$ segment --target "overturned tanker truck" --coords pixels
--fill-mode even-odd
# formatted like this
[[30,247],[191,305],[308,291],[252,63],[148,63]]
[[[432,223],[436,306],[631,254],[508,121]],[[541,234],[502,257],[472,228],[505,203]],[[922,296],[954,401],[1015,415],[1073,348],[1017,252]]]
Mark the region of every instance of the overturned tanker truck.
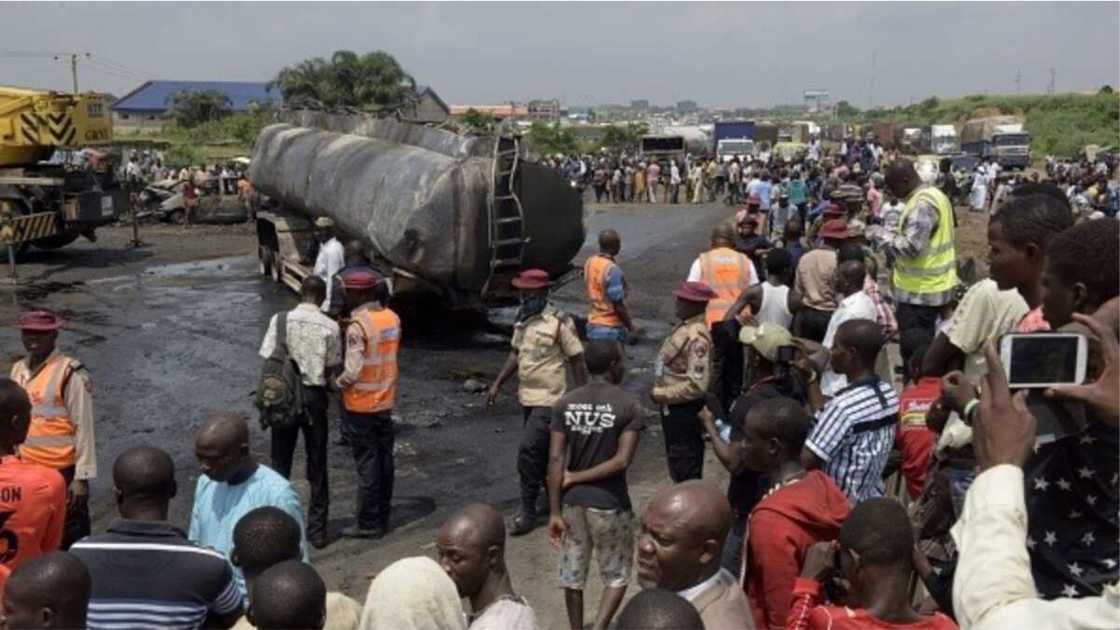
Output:
[[268,198],[267,208],[258,214],[258,254],[262,273],[297,290],[303,278],[312,272],[316,247],[312,221],[322,215],[333,219],[342,239],[360,239],[372,261],[391,281],[395,299],[434,297],[450,308],[476,308],[509,302],[514,294],[509,282],[521,269],[542,268],[554,276],[566,273],[585,238],[582,199],[559,174],[541,165],[524,160],[518,138],[507,136],[467,137],[442,130],[385,119],[314,112],[287,112],[280,114],[284,122],[265,127],[256,139],[249,174],[254,187]]

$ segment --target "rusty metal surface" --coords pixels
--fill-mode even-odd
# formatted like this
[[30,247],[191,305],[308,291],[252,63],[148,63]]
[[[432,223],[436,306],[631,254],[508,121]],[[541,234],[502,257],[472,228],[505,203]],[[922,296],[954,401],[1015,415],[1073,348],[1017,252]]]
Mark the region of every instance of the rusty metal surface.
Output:
[[[378,255],[394,267],[413,274],[438,288],[452,305],[465,306],[478,302],[489,273],[489,258],[487,196],[490,190],[491,158],[470,154],[480,146],[476,139],[449,134],[469,149],[453,149],[451,139],[434,143],[447,152],[380,138],[342,134],[279,123],[263,129],[255,144],[249,176],[257,189],[287,207],[314,216],[331,216],[344,234],[365,240]],[[583,242],[582,202],[559,175],[542,167],[526,164],[520,184],[530,241],[525,255],[525,267],[542,267],[556,274],[564,271]],[[420,131],[438,132],[408,124],[414,141],[435,142]]]

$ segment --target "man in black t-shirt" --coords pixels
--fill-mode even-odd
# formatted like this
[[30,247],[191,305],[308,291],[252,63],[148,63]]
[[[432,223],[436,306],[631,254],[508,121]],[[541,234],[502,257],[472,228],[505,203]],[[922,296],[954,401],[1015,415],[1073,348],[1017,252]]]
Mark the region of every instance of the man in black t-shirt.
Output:
[[634,544],[632,511],[625,474],[637,450],[638,432],[642,429],[644,412],[636,397],[618,387],[624,373],[621,347],[616,340],[592,340],[585,345],[584,358],[592,379],[590,383],[569,392],[554,405],[550,433],[548,484],[550,505],[549,538],[551,543],[561,549],[560,576],[571,628],[583,628],[583,591],[593,551],[597,555],[604,588],[594,628],[606,628],[620,605],[631,578]]

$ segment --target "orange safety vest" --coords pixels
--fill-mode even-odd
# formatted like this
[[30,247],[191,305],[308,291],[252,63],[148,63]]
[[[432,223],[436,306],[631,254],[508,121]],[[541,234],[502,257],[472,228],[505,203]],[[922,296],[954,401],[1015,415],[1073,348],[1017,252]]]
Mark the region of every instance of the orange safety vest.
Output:
[[391,410],[395,403],[398,372],[397,355],[401,334],[399,317],[388,308],[377,311],[360,311],[352,314],[353,321],[362,330],[365,341],[362,357],[362,368],[357,382],[345,388],[343,392],[343,400],[346,409],[357,413],[375,413]]
[[716,298],[709,301],[706,310],[706,322],[709,327],[714,323],[722,320],[730,308],[739,297],[743,289],[750,281],[750,262],[746,255],[727,247],[718,247],[700,255],[701,282],[706,284],[716,293]]
[[38,370],[24,386],[32,405],[30,426],[26,440],[20,447],[20,455],[22,459],[59,470],[75,465],[77,460],[76,439],[76,425],[72,422],[64,398],[64,380],[69,376],[75,363],[72,359],[57,354]]
[[608,327],[622,327],[623,323],[616,310],[614,305],[606,295],[606,284],[607,274],[616,265],[611,259],[597,253],[586,260],[584,272],[590,305],[588,323]]

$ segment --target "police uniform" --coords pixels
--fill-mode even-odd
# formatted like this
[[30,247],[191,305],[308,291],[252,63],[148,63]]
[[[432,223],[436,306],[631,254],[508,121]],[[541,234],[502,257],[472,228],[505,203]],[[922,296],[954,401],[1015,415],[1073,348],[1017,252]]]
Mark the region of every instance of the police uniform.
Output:
[[[32,370],[28,358],[19,359],[12,367],[10,378],[26,390],[32,403],[31,421],[27,437],[19,451],[21,459],[50,467],[60,472],[68,487],[74,479],[89,481],[97,476],[96,448],[92,394],[92,383],[87,370],[80,361],[64,355],[56,350]],[[71,544],[90,533],[90,516],[87,504],[78,503],[74,508],[67,510],[62,548],[67,550]],[[53,314],[43,311],[33,311],[20,316],[20,327],[25,330],[48,331],[61,329],[61,321]]]
[[546,479],[549,449],[551,408],[567,390],[566,372],[569,360],[584,353],[572,318],[548,304],[539,314],[529,317],[515,325],[511,345],[518,355],[519,399],[524,415],[524,429],[518,455],[518,469],[521,487],[522,514],[534,516],[537,496]]
[[[658,351],[652,399],[661,405],[662,425],[670,476],[675,483],[702,477],[704,442],[698,415],[705,404],[705,400],[711,381],[712,338],[703,313],[677,324]],[[687,282],[676,294],[678,298],[694,301],[706,301],[705,296],[711,296],[711,290],[701,283]]]
[[[343,394],[342,433],[352,448],[358,475],[358,506],[356,535],[363,536],[378,530],[382,533],[388,528],[394,481],[394,430],[391,413],[395,405],[399,375],[397,357],[401,334],[400,319],[393,311],[370,301],[355,308],[351,314],[350,324],[346,327],[344,370],[336,381]],[[381,279],[375,274],[361,269],[343,274],[342,280],[347,290],[371,290]]]

